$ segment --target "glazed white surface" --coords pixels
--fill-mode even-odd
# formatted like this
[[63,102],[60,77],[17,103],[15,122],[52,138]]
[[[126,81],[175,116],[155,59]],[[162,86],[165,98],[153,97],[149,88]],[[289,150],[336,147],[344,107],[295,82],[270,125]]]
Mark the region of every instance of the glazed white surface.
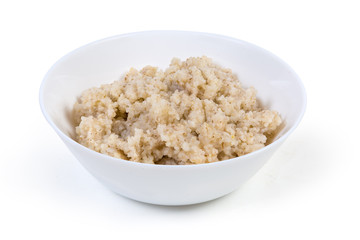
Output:
[[[305,111],[306,105],[306,93],[301,81],[295,73],[286,63],[267,51],[252,44],[239,40],[219,35],[195,32],[173,31],[148,31],[121,35],[94,42],[75,50],[62,58],[51,68],[44,78],[40,91],[40,105],[45,117],[74,155],[90,173],[106,186],[120,195],[143,202],[164,205],[183,205],[194,204],[212,200],[232,192],[257,172],[272,155],[284,140],[292,133],[299,123]],[[258,91],[258,97],[265,106],[279,112],[285,124],[284,128],[273,143],[253,153],[233,159],[216,163],[192,166],[166,166],[139,164],[97,153],[78,144],[71,138],[74,127],[71,120],[71,110],[76,98],[80,96],[81,92],[91,87],[111,82],[118,78],[132,66],[140,68],[147,65],[164,67],[174,57],[184,58],[204,55],[212,58],[221,65],[231,68],[245,86],[254,86]]]

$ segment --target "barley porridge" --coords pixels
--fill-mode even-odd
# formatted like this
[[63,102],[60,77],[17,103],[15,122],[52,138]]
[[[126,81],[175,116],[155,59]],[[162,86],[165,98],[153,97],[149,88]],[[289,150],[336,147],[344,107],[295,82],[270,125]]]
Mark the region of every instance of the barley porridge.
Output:
[[273,135],[282,121],[279,114],[275,111],[264,109],[260,106],[256,98],[256,92],[254,88],[244,89],[239,81],[230,69],[223,68],[213,63],[211,59],[206,57],[192,57],[184,61],[174,58],[168,68],[164,71],[148,65],[139,71],[131,68],[121,80],[84,91],[74,106],[73,113],[76,125],[76,140],[81,144],[91,149],[114,157],[136,162],[156,164],[174,164],[179,165],[208,163],[220,161],[240,156],[264,147],[269,136]]

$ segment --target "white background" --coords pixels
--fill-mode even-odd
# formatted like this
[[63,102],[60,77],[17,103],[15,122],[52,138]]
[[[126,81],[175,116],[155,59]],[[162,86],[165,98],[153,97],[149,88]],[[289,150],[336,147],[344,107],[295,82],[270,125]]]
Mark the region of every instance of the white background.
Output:
[[[0,2],[0,119],[1,123],[0,192],[0,239],[196,239],[360,239],[360,173],[359,140],[360,34],[360,10],[355,1],[209,1],[182,0],[178,1],[5,1]],[[308,108],[302,123],[260,172],[238,190],[223,198],[203,204],[183,207],[162,207],[140,203],[115,195],[100,184],[82,168],[43,118],[38,105],[38,90],[43,76],[56,60],[70,51],[92,41],[121,33],[157,29],[202,31],[226,35],[254,43],[274,53],[290,64],[303,80],[308,94]]]

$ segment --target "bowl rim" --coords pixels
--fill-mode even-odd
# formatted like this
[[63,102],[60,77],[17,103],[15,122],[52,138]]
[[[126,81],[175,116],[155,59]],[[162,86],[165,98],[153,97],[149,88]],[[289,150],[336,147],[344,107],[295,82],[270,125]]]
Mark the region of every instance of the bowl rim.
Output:
[[[126,33],[112,36],[100,39],[86,44],[71,51],[59,59],[52,65],[43,78],[39,91],[39,100],[40,108],[45,118],[50,125],[60,137],[68,142],[81,148],[85,151],[89,151],[98,156],[107,158],[109,160],[135,166],[162,168],[174,168],[178,169],[182,168],[186,169],[191,168],[199,168],[216,166],[219,164],[223,165],[230,164],[234,161],[239,161],[244,160],[265,151],[282,142],[290,135],[291,135],[298,126],[302,119],[305,113],[307,104],[307,94],[303,83],[297,73],[286,62],[276,55],[269,51],[252,43],[246,41],[223,35],[205,32],[172,30],[151,30],[149,31],[142,31]],[[250,153],[237,157],[217,162],[187,165],[165,165],[135,162],[114,157],[101,153],[95,151],[80,144],[59,129],[47,112],[46,112],[44,100],[44,89],[47,81],[48,81],[50,73],[56,68],[58,64],[64,61],[81,50],[94,45],[104,43],[104,42],[127,37],[133,37],[137,35],[156,34],[174,34],[172,33],[181,34],[188,34],[214,38],[216,38],[243,44],[257,49],[271,56],[285,66],[294,76],[300,88],[301,94],[303,99],[299,115],[292,127],[280,137],[264,147]]]

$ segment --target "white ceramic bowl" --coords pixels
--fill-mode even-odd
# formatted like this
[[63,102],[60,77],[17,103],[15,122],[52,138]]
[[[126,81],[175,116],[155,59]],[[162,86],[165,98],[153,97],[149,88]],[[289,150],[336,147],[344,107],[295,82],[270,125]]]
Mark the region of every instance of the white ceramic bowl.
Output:
[[[265,50],[247,42],[219,35],[194,32],[172,31],[151,31],[120,35],[94,42],[73,51],[56,62],[46,75],[40,89],[40,103],[43,114],[49,123],[74,155],[89,172],[102,183],[113,191],[123,196],[140,201],[154,204],[169,205],[180,205],[193,204],[208,201],[222,196],[232,192],[257,172],[298,125],[304,113],[306,105],[306,96],[304,88],[299,78],[287,64],[277,57]],[[183,60],[191,56],[203,56],[211,57],[217,63],[233,70],[245,87],[254,86],[258,91],[258,97],[265,106],[278,111],[286,124],[274,142],[263,148],[247,155],[220,162],[186,166],[171,166],[137,163],[115,158],[95,152],[73,141],[74,127],[71,122],[70,112],[74,103],[83,90],[119,79],[130,67],[140,68],[146,65],[151,65],[165,68],[173,57],[177,57]]]

